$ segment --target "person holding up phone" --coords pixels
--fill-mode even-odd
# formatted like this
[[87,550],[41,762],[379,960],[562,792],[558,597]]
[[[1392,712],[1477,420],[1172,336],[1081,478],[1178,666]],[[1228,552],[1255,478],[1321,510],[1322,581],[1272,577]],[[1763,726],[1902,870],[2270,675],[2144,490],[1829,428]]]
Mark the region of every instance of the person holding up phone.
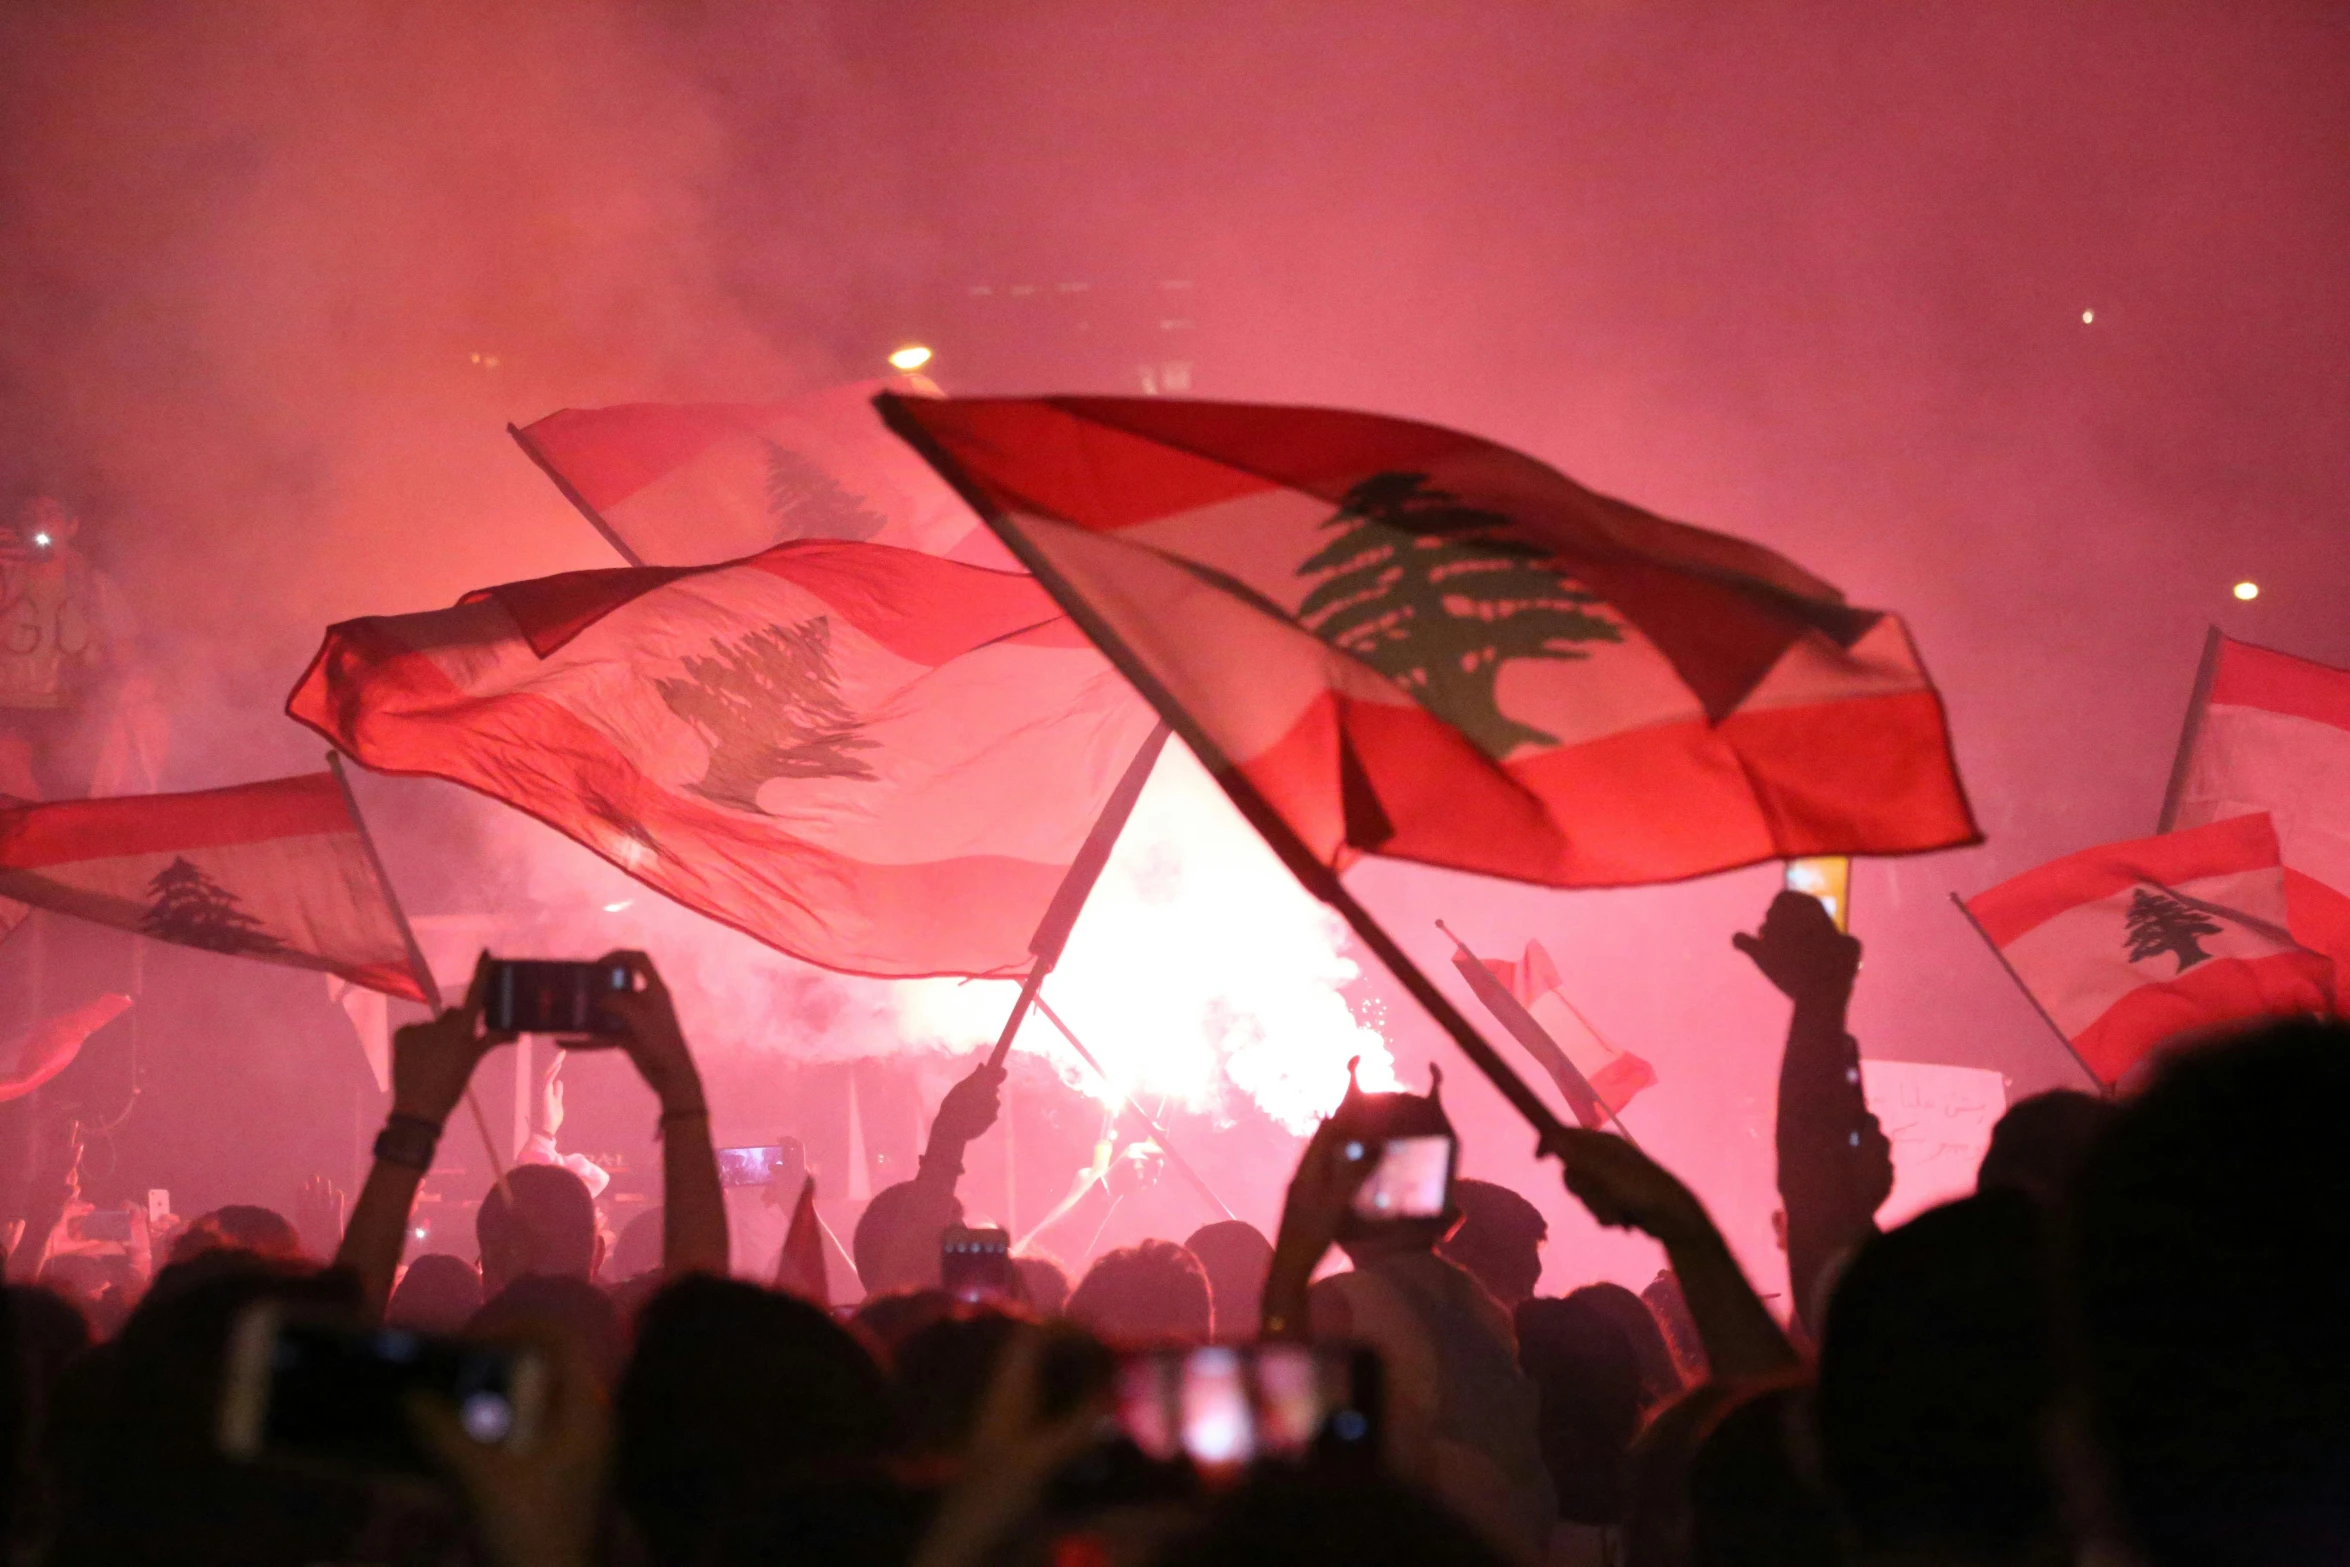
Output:
[[[484,1014],[496,961],[484,953],[463,1003],[430,1020],[402,1027],[394,1037],[392,1054],[393,1106],[335,1259],[360,1279],[367,1312],[380,1319],[401,1256],[412,1205],[442,1132],[482,1056],[516,1034],[488,1027]],[[650,959],[640,952],[615,952],[599,964],[626,969],[634,987],[598,997],[606,1043],[624,1050],[660,1103],[659,1130],[664,1152],[664,1269],[671,1274],[698,1271],[725,1274],[729,1255],[725,1214],[702,1083],[680,1031],[668,992]]]
[[[1450,1197],[1458,1144],[1439,1100],[1440,1076],[1428,1096],[1364,1093],[1355,1084],[1310,1141],[1288,1191],[1264,1296],[1263,1334],[1268,1340],[1354,1340],[1377,1349],[1385,1374],[1385,1449],[1391,1472],[1418,1477],[1513,1562],[1540,1560],[1556,1517],[1555,1496],[1539,1449],[1536,1390],[1518,1366],[1510,1317],[1475,1278],[1437,1253],[1438,1244],[1461,1218]],[[1313,1272],[1332,1243],[1343,1247],[1355,1268],[1308,1286]]]

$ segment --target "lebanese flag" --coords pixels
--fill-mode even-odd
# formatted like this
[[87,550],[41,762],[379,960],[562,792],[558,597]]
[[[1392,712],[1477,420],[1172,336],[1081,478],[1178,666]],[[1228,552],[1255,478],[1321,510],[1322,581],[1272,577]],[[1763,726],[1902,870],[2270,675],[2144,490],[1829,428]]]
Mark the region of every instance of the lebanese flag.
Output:
[[2287,897],[2277,834],[2267,814],[2253,814],[2165,835],[2081,851],[2026,873],[1966,901],[1965,907],[2016,977],[2094,1075],[2110,1087],[2166,1040],[2179,1034],[2267,1017],[2331,1013],[2334,971],[2328,959],[2297,944],[2287,930]]
[[827,1275],[823,1233],[815,1204],[816,1181],[812,1175],[807,1177],[794,1207],[786,1238],[779,1254],[775,1282],[777,1289],[797,1295],[827,1310],[831,1305]]
[[1572,1062],[1601,1102],[1618,1113],[1642,1090],[1656,1082],[1655,1070],[1643,1058],[1617,1049],[1601,1037],[1566,996],[1555,963],[1539,941],[1529,940],[1520,961],[1487,958],[1480,960]]
[[386,994],[423,1001],[397,911],[339,783],[327,772],[199,792],[28,804],[0,811],[0,897],[187,946],[332,974]]
[[841,386],[791,401],[765,404],[635,404],[559,411],[510,433],[631,564],[706,565],[738,559],[790,540],[817,538],[888,544],[1009,570],[1015,563],[939,476],[883,427],[871,400],[883,387],[929,388],[919,377]]
[[64,1070],[73,1061],[88,1037],[132,1007],[130,996],[110,993],[46,1019],[0,1046],[0,1104],[28,1095]]
[[2214,632],[2208,675],[2182,747],[2175,796],[2166,826],[2189,827],[2260,811],[2272,819],[2282,854],[2288,923],[2298,942],[2333,959],[2341,971],[2350,972],[2350,672],[2219,636]]
[[673,899],[798,957],[836,970],[885,977],[1007,974],[1029,966],[1028,941],[1118,778],[1153,726],[1151,714],[1033,579],[874,544],[811,539],[720,566],[577,572],[479,591],[450,609],[337,624],[288,702],[288,712],[373,769],[460,782],[546,822]]
[[1668,881],[1773,858],[1918,851],[1979,841],[1952,760],[1942,707],[1896,617],[1846,606],[1837,591],[1763,548],[1659,518],[1587,490],[1529,457],[1463,434],[1364,413],[1148,399],[911,399],[883,395],[883,417],[942,470],[1237,796],[1261,798],[1307,854],[1336,869],[1369,852],[1557,886],[1590,887]]

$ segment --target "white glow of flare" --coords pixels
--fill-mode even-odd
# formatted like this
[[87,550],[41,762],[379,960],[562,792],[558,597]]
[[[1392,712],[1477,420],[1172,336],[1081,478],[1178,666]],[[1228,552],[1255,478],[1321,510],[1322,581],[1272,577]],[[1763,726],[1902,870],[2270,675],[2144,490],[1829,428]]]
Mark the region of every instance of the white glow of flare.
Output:
[[2260,589],[2256,583],[2247,580],[2238,582],[2231,591],[2237,600],[2248,602],[2259,597]]
[[[1291,1131],[1305,1132],[1343,1096],[1348,1058],[1359,1056],[1365,1089],[1399,1088],[1385,1038],[1353,1013],[1341,989],[1360,972],[1343,950],[1344,923],[1299,886],[1186,750],[1169,745],[1043,993],[1114,1078],[1109,1086],[1076,1059],[1041,1015],[1029,1018],[1016,1045],[1047,1054],[1076,1088],[1108,1104],[1121,1093],[1210,1113],[1229,1108],[1236,1091]],[[891,1007],[903,1036],[965,1052],[992,1045],[1017,991],[1014,983],[901,982],[892,987]]]
[[909,344],[895,350],[888,355],[888,363],[898,371],[908,373],[921,369],[931,361],[934,353],[929,347],[917,344]]

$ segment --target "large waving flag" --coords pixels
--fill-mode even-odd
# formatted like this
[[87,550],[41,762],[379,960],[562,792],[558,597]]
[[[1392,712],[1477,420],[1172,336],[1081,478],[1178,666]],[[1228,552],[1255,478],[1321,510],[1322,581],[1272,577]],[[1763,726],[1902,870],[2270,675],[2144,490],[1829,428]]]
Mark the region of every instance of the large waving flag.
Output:
[[1964,907],[2022,985],[2092,1074],[2111,1087],[2162,1042],[2180,1033],[2266,1017],[2330,1013],[2333,999],[2333,965],[2295,942],[2286,928],[2287,900],[2277,835],[2267,815],[2250,815],[2166,835],[2085,850],[2037,868],[1965,901]]
[[400,918],[339,782],[328,772],[199,792],[29,804],[0,811],[0,897],[187,946],[337,975],[371,989],[421,1002]]
[[1942,708],[1898,619],[1846,606],[1836,591],[1773,553],[1593,494],[1529,457],[1462,434],[1362,413],[1141,399],[911,399],[882,395],[883,417],[942,470],[1222,779],[1275,811],[1302,851],[1335,868],[1366,851],[1566,887],[1660,882],[1776,857],[1929,850],[1978,840],[1950,755]]
[[885,429],[870,401],[885,383],[867,381],[771,404],[635,404],[559,411],[512,432],[520,445],[632,564],[703,565],[733,560],[797,539],[832,539],[892,545],[1008,569],[1013,561],[939,476]]
[[991,975],[1026,970],[1029,939],[1121,773],[1154,725],[1149,711],[1032,579],[882,545],[828,540],[790,543],[724,566],[578,572],[485,590],[449,609],[335,625],[287,708],[359,761],[382,771],[449,778],[538,817],[678,901],[812,963],[872,976]]
[[106,993],[73,1009],[50,1016],[0,1046],[0,1102],[10,1101],[34,1092],[70,1065],[89,1036],[131,1008],[131,996]]
[[2350,973],[2350,672],[2219,636],[2214,631],[2181,752],[2162,828],[2198,826],[2250,813],[2266,813],[2273,822],[2282,857],[2289,924],[2299,942],[2324,953]]

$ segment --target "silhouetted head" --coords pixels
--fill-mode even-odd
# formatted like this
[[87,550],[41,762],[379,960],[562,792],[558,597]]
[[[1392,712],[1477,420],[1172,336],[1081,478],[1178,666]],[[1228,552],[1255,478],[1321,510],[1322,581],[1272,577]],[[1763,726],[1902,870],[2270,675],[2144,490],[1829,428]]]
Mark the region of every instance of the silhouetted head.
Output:
[[662,1560],[695,1560],[702,1541],[775,1493],[867,1476],[884,1455],[890,1436],[892,1401],[883,1373],[853,1335],[808,1302],[739,1281],[696,1275],[673,1282],[648,1302],[638,1319],[636,1347],[619,1385],[616,1490]]
[[583,1182],[569,1170],[553,1165],[520,1165],[506,1172],[505,1185],[514,1200],[512,1209],[496,1184],[485,1195],[475,1218],[484,1294],[492,1297],[522,1276],[537,1274],[594,1279],[603,1250],[593,1200]]
[[1414,1489],[1382,1477],[1325,1474],[1269,1466],[1217,1502],[1195,1528],[1158,1559],[1161,1567],[1298,1567],[1302,1564],[1344,1563],[1351,1567],[1501,1567],[1502,1557],[1453,1512]]
[[1183,1244],[1199,1262],[1208,1279],[1214,1312],[1214,1335],[1219,1341],[1238,1342],[1254,1339],[1258,1331],[1262,1297],[1273,1254],[1271,1244],[1257,1228],[1239,1219],[1216,1221],[1197,1229]]
[[1014,1265],[1019,1277],[1025,1302],[1038,1317],[1058,1316],[1064,1311],[1071,1287],[1067,1273],[1056,1259],[1040,1254],[1030,1254],[1014,1258]]
[[1505,1309],[1512,1310],[1534,1295],[1542,1270],[1542,1248],[1548,1233],[1547,1221],[1535,1206],[1516,1192],[1492,1182],[1463,1178],[1452,1182],[1451,1199],[1463,1218],[1438,1248],[1442,1255],[1477,1279]]
[[174,1242],[169,1256],[173,1262],[183,1262],[207,1250],[218,1248],[239,1249],[274,1259],[295,1260],[304,1257],[300,1236],[290,1221],[273,1210],[253,1205],[228,1205],[194,1219]]
[[917,1330],[900,1345],[894,1359],[903,1452],[917,1460],[942,1461],[959,1458],[968,1443],[976,1416],[1004,1349],[1025,1326],[1020,1319],[999,1311],[961,1305],[952,1313]]
[[1181,1246],[1155,1239],[1107,1253],[1096,1261],[1068,1299],[1066,1315],[1113,1345],[1124,1347],[1164,1343],[1206,1343],[1212,1335],[1213,1313],[1207,1275],[1196,1258]]
[[1565,1299],[1589,1306],[1612,1321],[1623,1334],[1639,1371],[1643,1413],[1680,1394],[1684,1384],[1680,1369],[1663,1330],[1644,1297],[1610,1281],[1583,1286],[1569,1293]]
[[2096,1139],[2073,1187],[2069,1263],[2089,1430],[2138,1547],[2154,1563],[2270,1564],[2350,1560],[2350,1235],[2350,1163],[2341,1155],[2340,1108],[2350,1101],[2350,1028],[2292,1021],[2182,1053],[2164,1062]]
[[1520,1365],[1538,1392],[1538,1439],[1563,1518],[1587,1524],[1612,1524],[1621,1521],[1625,1507],[1629,1453],[1645,1408],[1639,1366],[1625,1335],[1606,1311],[1586,1297],[1561,1299],[1531,1298],[1519,1304],[1514,1313]]
[[530,1274],[517,1279],[483,1304],[464,1325],[467,1335],[490,1338],[512,1338],[525,1329],[551,1329],[569,1338],[604,1385],[609,1386],[618,1373],[624,1343],[619,1310],[606,1292],[586,1280],[568,1275]]
[[654,1205],[635,1215],[621,1230],[599,1274],[612,1283],[624,1282],[662,1268],[664,1252],[664,1205]]
[[2019,1190],[2051,1206],[2061,1202],[2094,1140],[2116,1110],[2111,1100],[2062,1088],[2031,1095],[2011,1105],[1996,1124],[1978,1171],[1977,1191]]
[[869,1296],[905,1289],[937,1288],[941,1282],[940,1244],[947,1223],[960,1223],[963,1211],[960,1201],[951,1203],[949,1218],[927,1234],[911,1233],[917,1223],[929,1228],[924,1216],[929,1210],[912,1180],[891,1186],[875,1194],[857,1223],[850,1248],[859,1279]]
[[409,1264],[389,1298],[384,1319],[390,1325],[422,1332],[447,1333],[458,1331],[480,1308],[483,1301],[481,1279],[473,1262],[443,1252],[421,1255]]
[[1826,1306],[1815,1400],[1822,1458],[1831,1493],[1855,1540],[1869,1553],[2005,1558],[2057,1540],[2057,1520],[2040,1441],[2054,1383],[2044,1212],[2022,1192],[1995,1191],[1943,1205],[1867,1242],[1853,1257]]

